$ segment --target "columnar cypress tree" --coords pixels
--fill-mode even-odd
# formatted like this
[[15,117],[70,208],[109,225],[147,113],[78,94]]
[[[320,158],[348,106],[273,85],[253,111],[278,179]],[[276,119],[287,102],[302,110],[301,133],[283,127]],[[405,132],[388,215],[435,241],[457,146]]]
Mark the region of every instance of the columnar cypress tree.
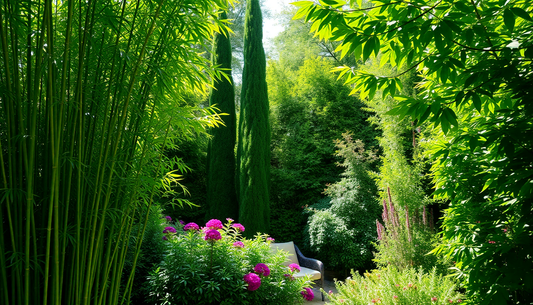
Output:
[[239,209],[239,219],[246,227],[247,236],[251,236],[258,232],[268,232],[269,226],[270,206],[269,208],[270,146],[269,105],[268,100],[266,78],[266,64],[265,55],[262,43],[262,16],[258,0],[249,0],[246,7],[244,45],[244,63],[239,124],[238,159],[239,177],[238,181]]
[[[211,129],[212,138],[209,144],[208,151],[208,170],[207,193],[207,203],[209,207],[208,218],[214,218],[223,219],[227,217],[237,218],[238,214],[238,202],[236,197],[235,180],[235,161],[234,148],[236,140],[236,128],[235,95],[232,76],[231,75],[231,65],[232,55],[229,34],[225,32],[222,34],[216,32],[213,44],[212,60],[213,64],[219,65],[226,70],[228,78],[215,79],[214,84],[214,88],[211,93],[209,101],[209,105],[215,105],[223,113],[229,114],[222,117],[225,126]],[[227,19],[227,15],[225,11],[220,12],[220,19]]]

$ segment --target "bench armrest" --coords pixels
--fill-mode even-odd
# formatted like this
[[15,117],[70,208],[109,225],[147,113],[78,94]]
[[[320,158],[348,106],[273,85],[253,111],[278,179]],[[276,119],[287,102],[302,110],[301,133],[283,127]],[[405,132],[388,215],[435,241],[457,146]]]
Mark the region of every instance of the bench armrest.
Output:
[[304,267],[315,270],[319,271],[321,274],[321,286],[323,286],[324,278],[324,267],[323,263],[319,260],[311,258],[308,258],[304,256],[296,245],[294,245],[298,260],[298,261],[302,267]]

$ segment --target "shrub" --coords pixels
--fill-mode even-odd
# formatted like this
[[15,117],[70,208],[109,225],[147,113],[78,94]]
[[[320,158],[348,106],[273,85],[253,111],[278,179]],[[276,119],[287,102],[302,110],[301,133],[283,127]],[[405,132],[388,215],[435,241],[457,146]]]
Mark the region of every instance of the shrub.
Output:
[[332,304],[350,304],[357,305],[378,304],[411,305],[415,304],[420,305],[455,304],[460,303],[465,300],[462,295],[456,291],[456,287],[453,281],[446,277],[440,276],[435,269],[426,274],[421,268],[417,271],[413,268],[409,268],[401,271],[393,267],[380,270],[375,270],[371,273],[365,273],[364,276],[360,276],[352,271],[352,277],[343,282],[336,281],[336,287],[339,294],[329,294],[328,298]]
[[308,210],[313,214],[309,217],[307,229],[308,235],[308,246],[325,265],[331,268],[365,268],[371,263],[373,247],[372,243],[376,241],[375,219],[379,214],[379,206],[375,198],[377,191],[376,185],[368,173],[368,164],[373,158],[372,154],[364,150],[362,141],[353,141],[349,133],[343,134],[344,139],[335,142],[338,149],[337,155],[346,159],[341,165],[346,168],[343,178],[338,182],[328,186],[325,192],[329,197],[329,203],[325,200],[320,201]]
[[[438,242],[438,236],[434,233],[431,225],[433,222],[432,216],[427,214],[425,206],[421,212],[410,213],[407,207],[401,218],[398,211],[392,201],[392,198],[389,194],[389,201],[383,200],[383,210],[382,219],[384,226],[376,219],[378,235],[378,242],[376,245],[377,252],[374,259],[377,264],[382,267],[392,266],[401,270],[412,267],[416,268],[421,267],[424,271],[429,272],[433,267],[437,267],[437,272],[441,274],[447,273],[447,268],[451,266],[443,257],[439,257],[431,252]],[[390,188],[387,192],[390,194]]]
[[[246,239],[240,236],[244,227],[235,224],[229,219],[222,229],[215,229],[217,222],[210,221],[211,228],[196,230],[190,225],[184,226],[191,229],[185,232],[167,233],[170,250],[161,266],[150,275],[151,300],[157,304],[290,304],[301,303],[307,295],[300,294],[311,284],[308,278],[293,278],[292,274],[297,271],[283,265],[287,258],[287,254],[271,252],[267,235],[259,234],[253,239]],[[214,234],[216,230],[220,235]]]

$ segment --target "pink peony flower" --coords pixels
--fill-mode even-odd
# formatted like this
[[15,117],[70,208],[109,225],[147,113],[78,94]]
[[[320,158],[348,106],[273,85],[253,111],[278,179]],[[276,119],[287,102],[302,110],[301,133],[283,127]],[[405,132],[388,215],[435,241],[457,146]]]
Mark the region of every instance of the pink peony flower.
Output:
[[266,264],[262,263],[258,263],[254,268],[254,272],[260,275],[266,276],[265,277],[270,275],[270,270],[268,266]]
[[304,291],[301,291],[301,293],[304,299],[308,301],[312,301],[314,298],[314,294],[311,288],[307,288],[307,286]]
[[199,230],[199,226],[195,223],[193,222],[189,222],[191,223],[186,224],[183,229],[185,230],[183,231],[194,230]]
[[232,224],[231,227],[236,228],[238,231],[243,232],[245,231],[245,227],[242,224],[238,223],[234,223],[236,224]]
[[176,229],[173,227],[168,226],[170,227],[165,227],[165,230],[164,228],[163,233],[176,233]]
[[223,227],[222,222],[220,220],[216,219],[211,219],[206,223],[206,227],[210,229],[222,229]]
[[219,231],[215,229],[211,229],[206,232],[204,236],[204,240],[213,241],[219,240],[221,239],[221,235]]
[[291,264],[288,266],[292,273],[293,272],[296,270],[298,271],[296,272],[300,272],[301,270],[300,266],[297,264],[293,264],[295,263]]
[[239,248],[244,248],[244,244],[240,241],[237,241],[233,243],[233,246]]
[[261,284],[261,280],[259,276],[257,274],[253,273],[249,273],[245,275],[244,275],[243,279],[248,285],[248,290],[251,291],[257,290],[260,286]]

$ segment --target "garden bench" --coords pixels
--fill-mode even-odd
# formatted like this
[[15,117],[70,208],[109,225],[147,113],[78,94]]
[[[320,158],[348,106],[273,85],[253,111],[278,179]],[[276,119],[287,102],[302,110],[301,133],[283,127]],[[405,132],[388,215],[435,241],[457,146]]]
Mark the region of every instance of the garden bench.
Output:
[[[324,266],[322,262],[316,259],[310,258],[305,257],[294,243],[291,240],[290,242],[280,243],[271,243],[270,245],[272,252],[277,252],[277,250],[282,250],[288,252],[289,256],[287,260],[283,265],[288,266],[291,264],[298,264],[302,270],[299,272],[294,274],[294,277],[303,277],[310,274],[310,279],[314,281],[322,288],[324,287]],[[324,296],[321,291],[322,301],[324,301]]]

